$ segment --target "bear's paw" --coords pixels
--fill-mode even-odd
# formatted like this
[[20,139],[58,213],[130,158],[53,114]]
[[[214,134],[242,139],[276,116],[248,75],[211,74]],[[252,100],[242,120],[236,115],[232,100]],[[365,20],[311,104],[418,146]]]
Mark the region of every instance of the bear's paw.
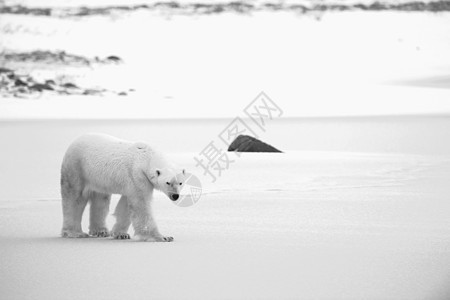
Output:
[[89,233],[90,236],[97,237],[109,237],[110,235],[109,231],[105,228],[101,228],[101,229],[90,230]]
[[119,240],[126,239],[130,239],[130,235],[127,233],[113,233],[112,235],[114,239],[121,239]]
[[66,230],[62,232],[61,235],[64,238],[88,238],[89,236],[88,234],[80,231],[72,231]]
[[149,242],[173,242],[174,240],[174,238],[173,237],[159,236],[144,236],[140,235],[138,236],[140,241]]

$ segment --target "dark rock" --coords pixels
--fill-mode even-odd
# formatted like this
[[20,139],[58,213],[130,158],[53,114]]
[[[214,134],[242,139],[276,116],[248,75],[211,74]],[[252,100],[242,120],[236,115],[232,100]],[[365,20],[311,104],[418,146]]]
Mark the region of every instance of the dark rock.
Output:
[[18,52],[20,53],[13,52],[9,52],[2,54],[3,58],[7,61],[16,62],[36,62],[51,63],[68,64],[72,64],[90,65],[90,59],[80,56],[72,54],[69,54],[64,51],[55,51],[57,52],[36,50],[37,51],[25,52]]
[[112,55],[107,57],[106,56],[106,60],[115,62],[117,63],[122,61],[122,59],[121,58],[117,56]]
[[246,135],[239,135],[230,145],[228,149],[228,151],[244,152],[272,152],[281,153],[283,152],[279,150],[270,145],[267,144],[253,137]]
[[14,82],[14,85],[17,86],[27,86],[27,83],[20,79],[16,79]]
[[174,1],[170,2],[158,2],[154,4],[154,7],[166,7],[174,9],[175,8],[180,8],[180,4],[177,2]]
[[47,84],[43,84],[37,83],[35,84],[31,86],[30,85],[30,90],[38,91],[40,92],[44,90],[51,90],[49,91],[55,90],[52,87]]
[[0,74],[3,73],[13,73],[13,70],[5,68],[0,67]]
[[78,89],[79,87],[72,83],[65,83],[61,85],[65,88],[73,88]]
[[104,90],[89,89],[85,89],[82,94],[83,95],[101,95],[103,91]]

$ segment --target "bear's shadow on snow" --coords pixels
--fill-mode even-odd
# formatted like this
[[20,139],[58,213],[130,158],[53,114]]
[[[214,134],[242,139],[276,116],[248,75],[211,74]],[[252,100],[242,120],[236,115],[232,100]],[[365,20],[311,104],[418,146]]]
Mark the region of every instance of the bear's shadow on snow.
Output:
[[121,239],[115,239],[111,237],[100,238],[96,237],[80,238],[76,238],[68,239],[62,238],[55,233],[55,236],[43,237],[19,237],[21,238],[13,237],[14,241],[20,244],[39,244],[52,245],[56,244],[61,245],[70,245],[72,246],[77,244],[85,246],[87,244],[104,244],[117,245],[117,243],[124,244],[122,243],[141,244],[147,245],[152,244],[156,243],[145,243],[133,238],[120,240]]

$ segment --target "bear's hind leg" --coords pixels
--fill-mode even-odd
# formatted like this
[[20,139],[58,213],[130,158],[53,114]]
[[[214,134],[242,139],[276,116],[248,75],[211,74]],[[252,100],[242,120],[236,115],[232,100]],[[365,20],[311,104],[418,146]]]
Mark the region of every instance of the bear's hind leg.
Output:
[[77,166],[77,164],[72,164],[65,157],[61,169],[61,177],[60,181],[61,189],[62,202],[63,220],[63,224],[61,233],[62,237],[71,238],[81,238],[90,237],[85,233],[82,230],[81,224],[82,216],[88,200],[83,193],[84,187],[84,182],[80,170]]
[[130,234],[129,236],[128,232],[131,222],[131,218],[130,211],[128,205],[128,201],[126,197],[122,196],[119,201],[116,207],[114,215],[116,218],[116,223],[112,230],[112,236],[117,239],[130,239]]
[[107,228],[106,222],[106,218],[109,212],[109,210],[111,195],[107,194],[104,194],[96,192],[89,192],[90,208],[90,218],[89,235],[96,237],[106,237],[111,236]]
[[82,231],[81,224],[82,216],[87,203],[87,198],[83,197],[81,192],[79,192],[70,189],[66,186],[62,185],[62,199],[63,221],[63,227],[61,233],[62,237],[71,238],[84,238],[89,236]]

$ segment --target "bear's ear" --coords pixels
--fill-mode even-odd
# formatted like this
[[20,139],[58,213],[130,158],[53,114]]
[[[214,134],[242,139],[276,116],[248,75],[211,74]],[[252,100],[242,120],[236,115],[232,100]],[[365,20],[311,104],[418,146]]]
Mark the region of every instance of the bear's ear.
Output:
[[159,176],[161,175],[161,171],[157,169],[156,171],[156,175]]

